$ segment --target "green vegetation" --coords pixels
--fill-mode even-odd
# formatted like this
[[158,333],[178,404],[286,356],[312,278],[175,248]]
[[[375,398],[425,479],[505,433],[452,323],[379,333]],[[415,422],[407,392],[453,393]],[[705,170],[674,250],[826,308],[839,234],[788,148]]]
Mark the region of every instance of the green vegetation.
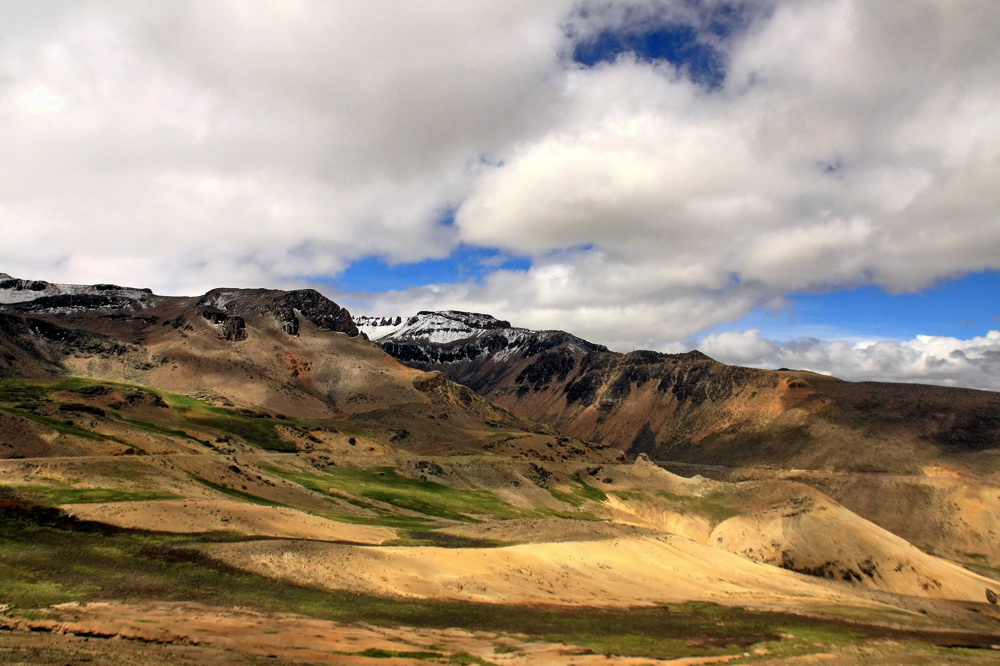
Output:
[[463,652],[454,653],[449,655],[440,652],[422,651],[395,651],[376,648],[369,648],[360,652],[336,652],[335,654],[347,656],[363,657],[373,659],[389,659],[394,658],[413,659],[444,664],[457,664],[461,665],[476,664],[486,666],[494,666],[493,662],[490,662],[470,654]]
[[[438,518],[468,522],[477,522],[476,515],[504,519],[522,516],[526,513],[505,502],[492,493],[481,490],[459,490],[434,482],[415,479],[403,476],[391,467],[374,467],[370,468],[341,466],[332,467],[322,472],[293,471],[267,466],[267,470],[319,493],[342,498],[344,493],[391,505],[395,507]],[[379,510],[373,505],[367,506],[372,509]]]
[[[82,428],[72,423],[38,413],[44,406],[66,404],[52,398],[52,394],[61,391],[74,391],[97,386],[130,391],[143,391],[158,397],[171,407],[169,417],[195,428],[237,437],[253,446],[270,451],[283,452],[297,452],[296,444],[283,440],[275,429],[277,425],[296,425],[293,421],[281,421],[259,413],[215,406],[193,397],[168,393],[136,385],[74,377],[68,377],[55,382],[37,382],[15,379],[0,380],[0,410],[34,420],[59,432],[89,439],[113,441],[137,449],[135,445],[115,437]],[[146,421],[129,419],[109,410],[105,418],[151,433],[201,442],[183,429],[168,427]]]
[[199,483],[216,491],[246,502],[258,505],[278,507],[287,507],[284,504],[274,501],[237,489],[222,484],[218,484],[191,473],[188,473],[189,477]]
[[707,495],[691,497],[678,495],[663,491],[657,491],[657,495],[670,501],[690,508],[710,518],[715,522],[721,522],[740,513],[729,504],[727,496],[722,493],[711,493]]
[[393,651],[375,648],[369,648],[360,652],[337,652],[336,654],[377,659],[400,658],[427,660],[443,661],[447,660],[448,656],[440,652],[418,651]]
[[411,530],[403,530],[399,538],[384,542],[382,546],[430,546],[446,548],[495,548],[513,545],[513,542],[508,542],[490,539],[483,539],[453,535],[434,530]]
[[282,439],[274,428],[281,423],[264,415],[211,405],[206,402],[187,396],[173,394],[161,393],[165,401],[187,422],[195,427],[214,430],[233,435],[252,445],[269,451],[286,452],[294,452],[298,450],[295,444]]
[[116,422],[141,430],[152,433],[189,440],[201,444],[202,442],[183,430],[168,428],[146,421],[129,419],[118,415],[108,415]]
[[36,498],[43,504],[47,506],[59,506],[71,504],[146,501],[172,499],[177,497],[173,495],[137,489],[85,488],[60,487],[31,485],[29,486],[3,486],[3,490]]
[[730,504],[729,498],[723,493],[712,493],[702,496],[684,496],[660,490],[655,492],[653,497],[640,491],[612,491],[616,496],[629,501],[654,501],[658,498],[667,502],[671,508],[679,513],[690,513],[702,515],[717,523],[739,514],[738,510]]
[[[530,639],[583,645],[600,653],[659,657],[730,654],[758,644],[782,656],[815,652],[815,643],[836,646],[876,637],[925,645],[956,640],[956,636],[877,627],[695,603],[627,609],[568,608],[555,606],[517,606],[421,599],[390,599],[293,585],[243,572],[213,560],[200,549],[205,536],[148,533],[74,520],[56,511],[6,500],[0,512],[0,597],[18,614],[65,601],[90,601],[100,599],[143,600],[184,600],[219,606],[241,606],[270,611],[293,612],[335,621],[436,628],[461,627],[468,630],[522,634]],[[971,640],[996,641],[996,637],[960,637],[966,645]],[[470,656],[468,660],[452,663],[482,663]],[[465,659],[459,653],[449,659]]]
[[119,438],[86,429],[70,422],[35,413],[28,408],[0,405],[0,410],[10,414],[27,418],[37,422],[63,434],[72,435],[86,439],[101,441],[110,441],[130,447],[141,452],[139,448]]
[[376,516],[317,510],[310,510],[309,513],[330,520],[352,524],[378,526],[399,529],[432,529],[436,526],[433,520],[416,516],[395,515],[388,512],[379,512]]
[[42,401],[47,394],[49,389],[37,383],[19,379],[4,379],[0,381],[0,403],[23,403],[28,404]]
[[607,495],[600,489],[586,483],[578,473],[573,477],[575,484],[569,492],[559,490],[552,487],[548,487],[548,492],[559,501],[575,507],[580,507],[588,501],[603,502],[607,500]]

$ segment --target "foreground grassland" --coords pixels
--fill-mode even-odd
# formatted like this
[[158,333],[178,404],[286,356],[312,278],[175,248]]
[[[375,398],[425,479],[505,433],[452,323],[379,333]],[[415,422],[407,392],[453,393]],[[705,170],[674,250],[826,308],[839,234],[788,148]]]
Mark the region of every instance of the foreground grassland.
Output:
[[36,613],[48,606],[69,601],[118,600],[194,601],[219,606],[235,606],[295,613],[326,620],[433,628],[461,627],[469,630],[521,634],[531,639],[582,645],[606,654],[660,657],[741,653],[752,648],[788,656],[815,652],[818,645],[834,648],[876,638],[912,644],[913,649],[931,654],[945,638],[936,633],[870,627],[784,614],[755,612],[707,604],[686,604],[634,609],[600,609],[499,605],[427,600],[391,599],[320,590],[288,584],[236,570],[212,560],[197,549],[206,537],[167,535],[119,529],[72,519],[57,511],[7,499],[0,515],[0,596],[11,606],[7,613]]

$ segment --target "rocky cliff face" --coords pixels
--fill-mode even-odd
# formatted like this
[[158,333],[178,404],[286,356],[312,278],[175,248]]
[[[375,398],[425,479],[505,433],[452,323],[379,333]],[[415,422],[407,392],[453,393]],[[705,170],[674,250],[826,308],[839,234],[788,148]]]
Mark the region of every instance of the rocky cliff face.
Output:
[[543,367],[549,364],[553,353],[575,355],[608,352],[606,348],[561,331],[537,331],[512,327],[509,322],[484,314],[455,311],[422,312],[405,320],[388,318],[364,317],[358,319],[359,328],[385,351],[407,365],[430,370],[441,370],[450,378],[485,394],[490,393],[497,384],[502,382],[510,367],[526,359],[539,359]]
[[204,316],[217,323],[224,325],[223,317],[241,317],[267,315],[274,318],[285,333],[294,336],[300,335],[301,319],[307,320],[320,330],[347,334],[351,337],[357,337],[360,333],[349,312],[315,290],[285,291],[257,289],[214,289],[203,296],[198,303]]
[[[88,285],[70,285],[14,278],[0,273],[0,308],[9,314],[44,317],[54,322],[75,320],[91,329],[97,320],[122,322],[140,320],[148,324],[159,323],[162,313],[190,305],[191,298],[156,296],[148,289],[137,289],[108,284]],[[315,290],[284,291],[259,289],[214,289],[195,301],[194,308],[202,318],[218,328],[220,337],[231,342],[238,342],[247,338],[247,319],[259,324],[271,319],[287,335],[298,336],[304,319],[320,330],[345,334],[356,338],[360,333],[349,312]],[[175,320],[168,322],[176,328],[184,328],[186,321]]]
[[[348,311],[314,290],[215,289],[200,297],[163,297],[148,290],[108,285],[68,285],[20,279],[5,275],[0,280],[0,373],[75,374],[162,387],[169,390],[220,395],[232,402],[261,400],[291,413],[326,414],[347,407],[337,389],[356,382],[344,380],[334,357],[359,354],[375,366],[386,363],[399,367],[363,340]],[[407,381],[372,381],[372,400],[355,399],[358,408],[420,398]],[[355,374],[363,382],[367,373],[360,371]],[[371,367],[376,377],[384,376]]]

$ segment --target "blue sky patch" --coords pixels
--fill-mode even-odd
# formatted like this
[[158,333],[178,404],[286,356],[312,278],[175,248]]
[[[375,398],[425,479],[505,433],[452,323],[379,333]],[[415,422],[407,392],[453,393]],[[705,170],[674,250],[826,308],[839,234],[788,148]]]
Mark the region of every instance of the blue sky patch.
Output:
[[575,61],[586,66],[594,66],[603,62],[612,62],[623,54],[630,54],[643,61],[666,61],[685,72],[694,82],[711,89],[718,88],[725,79],[725,63],[721,54],[713,47],[700,40],[697,32],[693,27],[685,25],[668,25],[637,31],[622,32],[605,30],[592,39],[576,44],[573,55]]
[[370,257],[354,262],[337,277],[322,280],[336,286],[339,290],[347,292],[368,292],[375,293],[443,283],[480,282],[488,274],[501,269],[527,271],[531,265],[530,259],[510,256],[494,248],[479,248],[462,244],[448,258],[411,263],[392,264],[379,257]]
[[758,310],[738,321],[713,330],[744,330],[759,327],[764,337],[781,341],[797,337],[838,338],[868,338],[902,340],[912,339],[916,334],[956,337],[962,339],[985,335],[991,329],[1000,329],[1000,271],[983,271],[941,283],[916,293],[889,294],[877,285],[819,294],[800,293],[788,296],[789,306],[788,310],[772,311]]

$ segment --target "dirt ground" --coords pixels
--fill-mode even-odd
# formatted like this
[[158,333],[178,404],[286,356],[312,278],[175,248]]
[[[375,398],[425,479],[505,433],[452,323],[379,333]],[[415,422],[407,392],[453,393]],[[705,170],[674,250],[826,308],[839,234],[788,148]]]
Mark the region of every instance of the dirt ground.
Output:
[[[0,661],[7,663],[96,663],[125,666],[165,663],[181,665],[252,664],[368,664],[391,665],[424,664],[435,659],[446,662],[452,655],[467,655],[497,664],[514,666],[543,664],[587,666],[612,663],[627,666],[660,663],[682,666],[728,662],[743,656],[739,653],[730,656],[665,660],[649,658],[607,657],[580,646],[527,641],[522,637],[506,634],[471,632],[460,629],[437,630],[336,623],[290,614],[262,613],[244,609],[224,609],[189,603],[91,603],[83,605],[65,604],[52,608],[50,617],[29,620],[0,617]],[[391,657],[387,653],[415,655]]]

